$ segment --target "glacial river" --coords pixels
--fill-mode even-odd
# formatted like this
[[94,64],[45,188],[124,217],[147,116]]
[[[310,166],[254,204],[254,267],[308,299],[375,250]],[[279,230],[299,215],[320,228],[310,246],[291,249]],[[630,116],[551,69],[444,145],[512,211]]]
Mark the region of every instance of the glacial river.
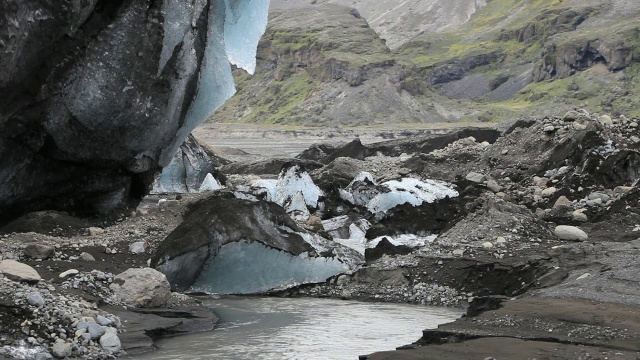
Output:
[[220,318],[220,325],[215,331],[165,339],[157,342],[159,350],[134,357],[138,359],[172,360],[185,359],[248,360],[329,360],[358,359],[358,356],[378,351],[391,350],[418,340],[423,329],[434,328],[441,324],[453,321],[462,315],[462,310],[443,308],[400,304],[374,303],[306,298],[296,299],[264,298],[239,298],[211,299],[204,302],[213,307]]

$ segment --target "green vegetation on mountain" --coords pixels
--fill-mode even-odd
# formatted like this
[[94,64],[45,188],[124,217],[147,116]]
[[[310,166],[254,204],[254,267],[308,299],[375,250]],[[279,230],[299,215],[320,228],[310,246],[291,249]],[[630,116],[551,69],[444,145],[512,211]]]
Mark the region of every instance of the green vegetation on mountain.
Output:
[[321,126],[332,125],[359,126],[381,124],[471,121],[493,121],[509,116],[555,113],[578,105],[592,112],[640,116],[640,4],[626,0],[491,0],[462,25],[441,32],[425,32],[391,51],[356,10],[341,6],[327,4],[295,9],[273,11],[268,28],[259,46],[257,73],[252,76],[237,70],[238,94],[214,114],[211,121]]

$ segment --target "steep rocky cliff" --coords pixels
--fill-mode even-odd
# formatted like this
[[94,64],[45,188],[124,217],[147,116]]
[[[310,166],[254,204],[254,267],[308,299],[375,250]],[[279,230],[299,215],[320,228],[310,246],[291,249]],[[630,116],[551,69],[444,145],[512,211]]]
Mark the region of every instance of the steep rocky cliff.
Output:
[[[237,71],[241,86],[239,94],[213,117],[211,121],[316,125],[377,125],[394,126],[399,123],[495,121],[507,117],[551,114],[578,106],[600,114],[640,116],[640,101],[635,95],[640,89],[640,25],[640,3],[625,0],[589,1],[513,0],[496,0],[488,2],[459,0],[442,3],[435,1],[403,1],[392,4],[385,1],[304,1],[278,0],[273,2],[269,27],[260,44],[258,71],[254,77]],[[334,3],[344,3],[355,8],[342,7]],[[408,28],[424,30],[416,34]]]

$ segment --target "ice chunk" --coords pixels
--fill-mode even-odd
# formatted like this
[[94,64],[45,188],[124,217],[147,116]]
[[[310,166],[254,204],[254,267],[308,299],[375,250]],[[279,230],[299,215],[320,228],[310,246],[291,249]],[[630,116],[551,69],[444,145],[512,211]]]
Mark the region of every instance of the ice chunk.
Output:
[[302,192],[299,192],[290,199],[283,206],[288,214],[290,214],[295,220],[302,221],[306,221],[311,216],[305,202],[304,196],[303,196]]
[[205,178],[201,185],[199,190],[200,192],[209,191],[213,191],[222,189],[223,187],[217,179],[215,179],[211,173],[208,173]]
[[368,242],[366,248],[375,248],[381,240],[385,238],[392,244],[396,246],[404,245],[413,248],[422,247],[429,243],[433,242],[439,235],[420,236],[411,234],[404,234],[393,238],[389,236],[382,236],[374,239]]
[[350,248],[361,254],[364,254],[366,241],[366,231],[372,226],[366,219],[359,219],[353,222],[349,216],[346,215],[322,221],[323,227],[332,237],[335,242]]
[[228,60],[233,64],[241,68],[245,69],[248,73],[253,74],[256,66],[256,54],[258,42],[266,29],[268,18],[268,13],[270,0],[225,0],[226,9],[225,13],[224,38]]
[[324,195],[320,188],[316,186],[307,172],[303,170],[300,166],[295,165],[282,170],[276,183],[275,202],[282,206],[289,201],[299,192],[301,192],[304,198],[306,205],[312,208],[317,208],[319,198]]
[[255,196],[264,193],[258,189],[263,189],[266,193],[266,197],[264,198],[266,201],[275,202],[276,196],[276,190],[277,180],[267,179],[261,179],[253,183],[252,188],[258,190],[258,194],[254,193]]
[[207,264],[194,284],[191,290],[222,294],[247,294],[264,292],[274,289],[282,289],[306,283],[321,282],[332,276],[349,271],[349,266],[335,258],[309,257],[304,255],[298,256],[268,247],[258,242],[241,241],[222,246],[217,256]]
[[366,206],[372,213],[385,212],[401,204],[408,203],[414,206],[419,206],[425,202],[430,203],[449,197],[455,197],[459,195],[448,183],[432,180],[420,180],[412,178],[404,178],[399,181],[394,180],[383,183],[382,186],[386,187],[390,191],[376,195]]
[[376,196],[381,193],[380,189],[375,182],[373,176],[367,172],[360,172],[345,189],[339,189],[339,194],[342,199],[355,205],[360,206],[365,206]]

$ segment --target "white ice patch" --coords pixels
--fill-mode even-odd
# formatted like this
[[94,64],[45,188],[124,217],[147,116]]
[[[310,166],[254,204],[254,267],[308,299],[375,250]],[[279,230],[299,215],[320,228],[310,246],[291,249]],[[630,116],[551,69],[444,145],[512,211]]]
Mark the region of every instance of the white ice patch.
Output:
[[420,236],[411,234],[404,234],[398,236],[394,238],[389,236],[382,236],[369,241],[366,245],[367,248],[375,248],[379,243],[381,241],[386,238],[390,243],[396,246],[404,245],[413,248],[422,247],[429,243],[433,242],[439,235]]
[[258,43],[267,26],[270,0],[224,0],[226,7],[225,13],[224,38],[228,60],[233,64],[244,69],[250,74],[255,73],[256,61],[256,55]]
[[299,192],[301,192],[308,207],[317,208],[319,198],[324,195],[320,188],[316,185],[306,171],[302,171],[299,166],[292,166],[285,172],[280,174],[276,183],[275,200],[274,202],[282,206],[293,198]]
[[404,178],[399,181],[395,180],[389,181],[381,184],[391,191],[379,194],[372,199],[367,205],[367,209],[373,213],[385,212],[399,205],[408,203],[414,206],[418,206],[424,203],[432,203],[438,200],[448,197],[457,197],[459,194],[448,183],[431,180],[420,180],[412,178]]
[[298,221],[305,221],[309,219],[310,215],[309,211],[306,205],[304,196],[303,196],[302,192],[297,192],[288,202],[283,205],[287,213],[293,216],[294,219]]
[[258,242],[248,242],[245,241],[223,245],[218,254],[203,270],[191,290],[220,294],[248,294],[259,293],[271,290],[289,288],[300,284],[321,282],[332,276],[349,271],[349,266],[335,258],[323,258],[309,257],[305,254],[298,256],[268,247]]
[[333,241],[350,248],[364,255],[366,240],[366,231],[371,227],[371,223],[364,219],[361,219],[353,222],[348,216],[345,215],[322,221],[323,227],[332,237]]
[[211,173],[208,173],[200,187],[199,191],[201,192],[208,191],[214,191],[222,189],[223,187],[217,179],[215,179]]
[[253,191],[257,190],[257,194],[254,191],[254,195],[258,195],[263,192],[259,189],[266,191],[266,196],[265,200],[271,202],[275,202],[276,196],[276,190],[277,180],[267,179],[256,180],[252,185]]

